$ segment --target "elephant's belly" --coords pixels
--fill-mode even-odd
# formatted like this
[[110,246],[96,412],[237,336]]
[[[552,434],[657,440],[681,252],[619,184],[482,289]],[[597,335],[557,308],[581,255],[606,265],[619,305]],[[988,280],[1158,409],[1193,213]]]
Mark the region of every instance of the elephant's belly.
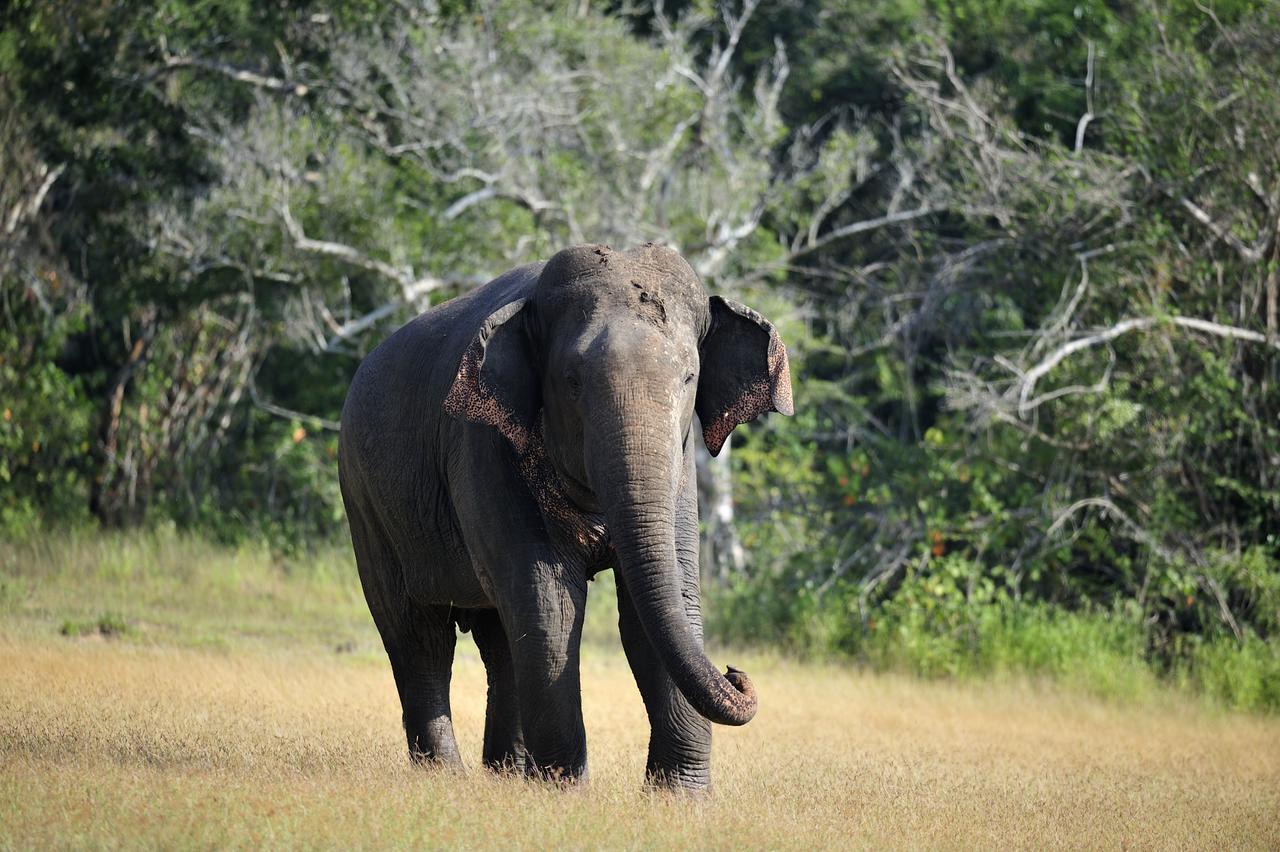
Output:
[[403,559],[406,590],[409,597],[419,605],[450,605],[463,608],[476,608],[493,606],[477,577],[469,556],[460,539],[446,530],[425,530],[419,547],[412,548],[417,551]]

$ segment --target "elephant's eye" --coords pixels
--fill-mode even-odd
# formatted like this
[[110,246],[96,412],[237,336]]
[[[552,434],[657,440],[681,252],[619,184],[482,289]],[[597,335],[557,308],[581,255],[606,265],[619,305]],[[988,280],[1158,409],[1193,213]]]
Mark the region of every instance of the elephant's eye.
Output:
[[575,398],[581,393],[582,387],[582,383],[580,377],[573,371],[568,371],[565,375],[565,384],[568,391]]
[[690,371],[686,376],[684,380],[684,385],[689,385],[693,383],[696,377],[694,373]]

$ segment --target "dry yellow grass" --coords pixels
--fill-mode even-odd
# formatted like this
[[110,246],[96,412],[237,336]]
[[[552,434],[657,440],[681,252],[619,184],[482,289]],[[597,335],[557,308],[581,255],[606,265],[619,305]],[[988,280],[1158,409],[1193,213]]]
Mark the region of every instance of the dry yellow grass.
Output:
[[[1163,706],[1117,706],[1025,685],[946,685],[735,655],[734,662],[747,663],[762,697],[760,715],[743,730],[716,729],[713,796],[698,802],[639,790],[647,731],[638,694],[619,653],[595,649],[584,665],[584,700],[593,780],[583,791],[565,792],[472,770],[463,775],[416,770],[406,765],[390,668],[375,655],[264,647],[230,651],[90,639],[64,639],[0,629],[0,846],[19,848],[82,847],[610,847],[805,848],[876,847],[1125,847],[1275,848],[1280,845],[1280,720],[1217,713],[1180,701]],[[455,721],[465,758],[476,766],[483,720],[483,670],[464,637],[455,674]]]

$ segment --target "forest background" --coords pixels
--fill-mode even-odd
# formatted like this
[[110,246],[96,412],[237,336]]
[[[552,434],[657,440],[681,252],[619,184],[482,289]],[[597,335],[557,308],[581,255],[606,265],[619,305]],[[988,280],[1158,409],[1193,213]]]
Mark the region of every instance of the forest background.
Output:
[[[6,573],[19,574],[35,542],[74,538],[192,537],[226,548],[267,547],[280,571],[296,571],[349,544],[336,479],[337,421],[346,387],[362,356],[413,314],[570,243],[662,241],[684,252],[709,288],[755,306],[778,324],[791,351],[797,414],[742,427],[720,458],[699,458],[706,606],[712,638],[942,677],[1012,670],[1074,681],[1098,693],[1123,694],[1160,680],[1247,710],[1280,708],[1280,164],[1280,6],[1259,0],[781,0],[777,2],[270,2],[19,0],[0,13],[0,543]],[[14,584],[0,584],[0,606],[20,607]]]

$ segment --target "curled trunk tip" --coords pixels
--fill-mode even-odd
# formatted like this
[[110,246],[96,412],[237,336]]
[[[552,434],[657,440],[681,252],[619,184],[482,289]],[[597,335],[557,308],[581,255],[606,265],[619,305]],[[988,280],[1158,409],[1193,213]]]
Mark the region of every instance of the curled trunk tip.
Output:
[[725,724],[736,725],[743,725],[752,719],[757,711],[758,703],[756,691],[752,682],[745,672],[732,666],[726,666],[725,678],[741,695],[743,700],[736,702],[735,713]]

